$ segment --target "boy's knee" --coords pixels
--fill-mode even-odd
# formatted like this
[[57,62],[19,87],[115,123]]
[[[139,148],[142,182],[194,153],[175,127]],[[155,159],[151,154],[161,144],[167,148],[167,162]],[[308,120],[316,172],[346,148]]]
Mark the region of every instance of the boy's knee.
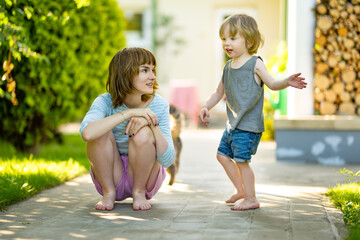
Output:
[[236,165],[241,168],[245,168],[250,166],[249,163],[250,162],[236,162]]
[[216,157],[219,162],[222,163],[229,161],[230,159],[227,157],[218,153],[217,152],[217,156]]
[[131,138],[132,142],[138,146],[142,146],[148,144],[154,144],[154,137],[152,132],[150,128],[151,127],[143,127]]

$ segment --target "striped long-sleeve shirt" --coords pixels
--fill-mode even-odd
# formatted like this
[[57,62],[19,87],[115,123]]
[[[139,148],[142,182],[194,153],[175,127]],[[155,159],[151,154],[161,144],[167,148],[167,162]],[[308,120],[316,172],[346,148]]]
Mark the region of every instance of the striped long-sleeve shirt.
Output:
[[[172,163],[174,161],[175,153],[174,147],[171,135],[169,116],[169,105],[167,101],[159,95],[155,94],[154,98],[149,105],[148,108],[157,115],[160,129],[169,144],[165,152],[161,154],[157,153],[157,159],[161,165],[165,167],[169,167]],[[110,93],[105,93],[100,95],[95,99],[86,115],[83,120],[80,127],[80,135],[84,129],[90,122],[107,117],[128,109],[128,107],[124,104],[116,108],[113,107]],[[112,129],[119,152],[123,155],[128,155],[128,136],[124,134],[125,132],[126,126],[129,120],[127,120]]]

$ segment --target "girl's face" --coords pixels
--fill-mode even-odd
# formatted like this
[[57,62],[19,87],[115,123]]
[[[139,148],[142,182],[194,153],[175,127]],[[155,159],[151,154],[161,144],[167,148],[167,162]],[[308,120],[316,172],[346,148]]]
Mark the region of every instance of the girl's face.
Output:
[[140,95],[147,94],[153,94],[154,88],[153,90],[153,85],[156,79],[155,72],[155,65],[145,64],[140,66],[139,67],[139,74],[134,77],[133,81],[133,85],[135,89],[136,92],[142,94]]
[[229,26],[228,26],[226,27],[225,27],[223,35],[221,39],[222,41],[222,47],[224,51],[230,58],[235,59],[240,57],[244,54],[248,54],[248,50],[246,46],[246,42],[244,38],[238,33],[234,36],[231,36],[230,33]]

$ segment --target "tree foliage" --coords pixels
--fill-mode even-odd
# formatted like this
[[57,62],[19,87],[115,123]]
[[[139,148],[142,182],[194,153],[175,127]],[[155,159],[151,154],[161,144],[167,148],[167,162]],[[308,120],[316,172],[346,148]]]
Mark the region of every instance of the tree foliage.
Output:
[[[0,138],[13,143],[19,150],[30,150],[42,142],[54,138],[60,124],[71,121],[78,120],[84,115],[95,96],[104,91],[108,65],[113,55],[125,45],[124,28],[125,24],[123,15],[115,0],[64,0],[58,1],[36,0],[0,0],[0,60],[3,65],[2,79],[0,83]],[[9,89],[11,79],[16,83]],[[10,72],[5,77],[6,72]]]

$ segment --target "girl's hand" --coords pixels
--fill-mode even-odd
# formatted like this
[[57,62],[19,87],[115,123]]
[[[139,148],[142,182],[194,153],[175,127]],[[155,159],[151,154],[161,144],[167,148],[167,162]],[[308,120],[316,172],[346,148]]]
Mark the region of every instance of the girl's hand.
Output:
[[130,136],[128,137],[133,137],[139,130],[145,126],[148,126],[149,124],[147,120],[143,117],[132,117],[127,124],[125,131],[125,134],[128,135]]
[[207,127],[209,123],[209,121],[205,120],[205,118],[209,118],[210,116],[208,109],[205,107],[203,107],[200,112],[199,115],[199,117],[202,123],[205,127]]
[[148,123],[148,125],[157,126],[158,124],[158,120],[157,115],[152,112],[149,108],[137,108],[135,109],[131,109],[130,112],[130,118],[137,117],[142,117],[146,119]]
[[300,77],[301,73],[296,73],[298,74],[294,74],[289,77],[288,78],[288,82],[287,80],[288,85],[293,87],[296,88],[301,89],[306,88],[307,83],[304,80],[306,79],[302,77]]

